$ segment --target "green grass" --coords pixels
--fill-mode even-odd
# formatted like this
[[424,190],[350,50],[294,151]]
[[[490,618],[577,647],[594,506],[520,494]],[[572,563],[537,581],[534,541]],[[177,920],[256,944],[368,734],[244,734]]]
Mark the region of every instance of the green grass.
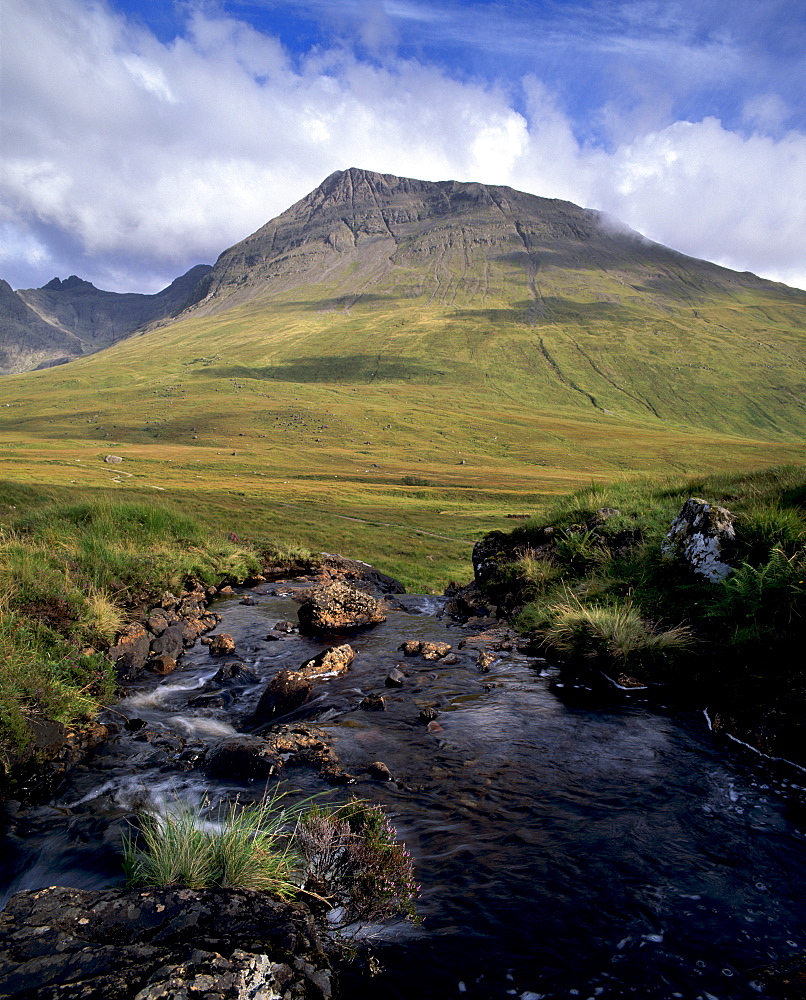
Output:
[[[355,798],[342,805],[311,805],[309,800],[290,805],[285,793],[277,788],[258,802],[242,806],[237,800],[212,811],[200,811],[178,800],[165,812],[139,814],[136,831],[123,836],[123,865],[129,887],[237,888],[263,892],[282,900],[302,898],[312,904],[316,913],[341,912],[340,927],[354,922],[371,923],[398,917],[417,921],[415,903],[419,890],[414,879],[413,861],[382,807]],[[337,926],[328,920],[329,930]]]
[[235,801],[211,817],[203,817],[191,806],[178,802],[171,811],[160,814],[145,813],[138,817],[139,833],[124,836],[124,869],[129,887],[181,886],[193,889],[214,888],[238,888],[264,892],[278,899],[288,900],[297,896],[299,887],[294,877],[298,861],[288,834],[288,827],[296,818],[295,811],[281,805],[282,793],[253,804],[241,806]]
[[[284,558],[291,553],[265,543],[259,547],[234,542],[176,509],[158,504],[113,502],[109,500],[68,503],[41,500],[17,505],[0,536],[0,757],[7,765],[30,745],[32,737],[26,719],[44,716],[69,725],[88,719],[113,697],[115,686],[113,667],[95,648],[103,649],[115,639],[128,614],[166,589],[180,591],[190,579],[209,585],[224,581],[237,582],[258,572],[266,555]],[[21,501],[26,492],[17,488],[10,495]]]
[[[490,585],[498,602],[523,605],[516,618],[519,628],[572,665],[631,673],[643,680],[670,684],[706,703],[710,698],[729,712],[755,718],[771,715],[796,719],[806,708],[806,673],[803,666],[802,637],[806,622],[806,466],[786,466],[747,474],[717,475],[689,480],[639,480],[585,488],[553,504],[542,516],[522,524],[500,543],[501,555]],[[662,557],[661,542],[684,502],[694,495],[733,512],[736,538],[722,556],[736,569],[726,580],[715,584],[698,577],[684,564]],[[596,514],[602,507],[618,510],[605,519]],[[530,564],[543,561],[547,568],[539,574]]]

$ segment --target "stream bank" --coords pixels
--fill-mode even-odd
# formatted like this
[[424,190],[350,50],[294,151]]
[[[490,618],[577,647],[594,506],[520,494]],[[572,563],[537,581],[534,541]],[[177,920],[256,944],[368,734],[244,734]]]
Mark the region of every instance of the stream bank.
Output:
[[321,776],[321,761],[283,751],[282,779],[301,796],[324,792],[328,801],[343,801],[353,793],[384,806],[414,857],[422,890],[419,928],[405,923],[369,927],[375,976],[364,967],[341,971],[341,995],[353,998],[477,998],[592,996],[740,1000],[765,995],[764,970],[806,947],[801,882],[805,859],[803,783],[798,771],[763,761],[715,737],[700,714],[646,702],[644,691],[627,692],[618,702],[580,706],[572,691],[565,695],[556,671],[480,620],[461,625],[444,614],[443,598],[394,594],[384,623],[352,634],[304,635],[292,630],[299,606],[293,594],[310,583],[288,580],[221,597],[211,606],[222,618],[217,630],[233,636],[235,652],[213,657],[201,643],[184,652],[181,668],[165,677],[140,677],[110,718],[121,730],[66,776],[54,799],[39,806],[7,803],[2,880],[6,894],[58,883],[90,892],[121,886],[120,836],[133,813],[145,807],[160,810],[177,797],[191,805],[240,797],[259,799],[267,780],[208,766],[221,744],[235,738],[262,739],[252,720],[269,683],[283,670],[296,670],[330,647],[350,644],[356,656],[346,672],[317,682],[308,701],[274,724],[319,734],[351,782],[334,786]]

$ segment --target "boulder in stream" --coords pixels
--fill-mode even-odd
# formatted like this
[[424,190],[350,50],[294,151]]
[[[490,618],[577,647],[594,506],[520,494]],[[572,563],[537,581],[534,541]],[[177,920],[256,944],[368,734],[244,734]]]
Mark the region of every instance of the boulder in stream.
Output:
[[329,647],[310,660],[300,665],[299,672],[306,677],[338,676],[347,672],[355,657],[355,652],[349,644],[344,644],[339,646]]
[[220,633],[211,638],[208,648],[211,655],[218,656],[227,655],[235,652],[235,642],[233,637],[227,633]]
[[327,1000],[332,996],[331,975],[311,915],[303,904],[277,902],[261,892],[232,889],[189,890],[180,888],[110,889],[93,892],[58,886],[15,894],[0,917],[0,996],[32,1000],[102,1000],[118,997],[158,1000],[183,997],[210,1000],[246,1000],[293,997]]
[[371,595],[345,583],[334,583],[327,586],[314,588],[306,602],[299,608],[298,615],[301,630],[310,633],[344,630],[377,624],[386,620],[386,615],[379,601]]
[[241,781],[264,780],[280,772],[283,766],[282,760],[267,742],[259,737],[247,735],[238,735],[224,740],[212,749],[207,758],[206,765],[207,773],[212,777]]
[[299,671],[281,670],[273,677],[260,699],[250,721],[252,725],[261,726],[298,709],[309,700],[312,689],[312,679]]

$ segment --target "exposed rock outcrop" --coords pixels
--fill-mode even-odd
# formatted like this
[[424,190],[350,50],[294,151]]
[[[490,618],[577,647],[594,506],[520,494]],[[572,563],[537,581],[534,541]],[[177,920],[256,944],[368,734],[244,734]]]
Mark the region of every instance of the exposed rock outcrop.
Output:
[[29,1000],[103,1000],[126,997],[135,1000],[194,998],[209,1000],[326,1000],[332,996],[330,972],[309,911],[301,904],[281,903],[261,893],[242,890],[195,890],[171,888],[90,892],[60,886],[15,894],[0,918],[0,996]]
[[720,582],[734,570],[723,558],[724,550],[736,539],[733,524],[734,516],[725,508],[717,506],[698,498],[690,498],[686,502],[671,527],[662,545],[662,553],[666,559],[683,559],[689,564],[695,573],[712,582]]

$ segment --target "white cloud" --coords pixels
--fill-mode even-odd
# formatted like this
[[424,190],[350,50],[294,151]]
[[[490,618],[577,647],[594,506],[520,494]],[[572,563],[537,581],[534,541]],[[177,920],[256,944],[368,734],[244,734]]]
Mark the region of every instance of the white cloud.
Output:
[[[0,171],[2,218],[29,251],[3,263],[4,275],[18,285],[32,285],[52,277],[32,270],[39,261],[65,259],[50,243],[78,243],[85,258],[70,267],[104,288],[155,290],[198,260],[209,261],[308,192],[333,170],[353,166],[433,180],[450,178],[500,183],[606,210],[652,238],[690,253],[806,286],[805,136],[794,132],[775,138],[729,132],[715,119],[635,130],[636,121],[608,151],[581,143],[569,118],[540,79],[524,79],[520,112],[506,91],[486,82],[457,82],[437,68],[388,55],[369,64],[344,47],[313,51],[302,61],[293,63],[279,41],[233,19],[194,9],[184,35],[167,44],[129,23],[98,0],[4,0],[3,109],[4,162]],[[378,48],[390,37],[379,5],[370,3],[367,40]],[[778,112],[774,94],[745,108],[746,119],[758,122]]]

